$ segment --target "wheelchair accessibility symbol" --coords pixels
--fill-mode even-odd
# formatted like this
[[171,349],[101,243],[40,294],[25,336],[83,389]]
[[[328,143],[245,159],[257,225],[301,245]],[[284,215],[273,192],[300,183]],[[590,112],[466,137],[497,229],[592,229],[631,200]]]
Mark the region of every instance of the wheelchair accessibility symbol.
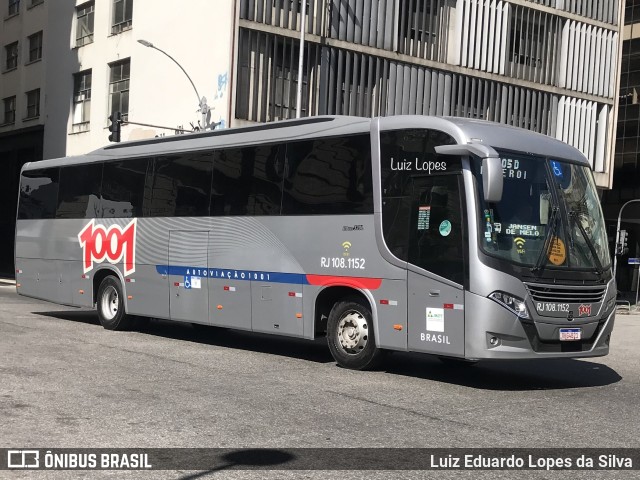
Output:
[[191,276],[186,276],[185,274],[184,279],[184,288],[186,289],[190,289],[192,288],[191,281]]

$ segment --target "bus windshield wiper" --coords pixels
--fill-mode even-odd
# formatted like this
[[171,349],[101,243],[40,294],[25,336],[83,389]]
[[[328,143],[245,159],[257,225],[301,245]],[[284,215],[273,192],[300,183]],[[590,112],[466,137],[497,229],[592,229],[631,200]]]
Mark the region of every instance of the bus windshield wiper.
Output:
[[578,218],[578,213],[574,210],[570,210],[569,215],[570,219],[576,224],[582,235],[594,259],[596,266],[595,270],[598,275],[602,275],[603,271],[603,268],[592,241],[589,237],[581,222],[580,222]]
[[551,215],[549,223],[549,228],[545,237],[544,245],[540,252],[537,260],[535,266],[530,269],[534,273],[542,269],[544,265],[545,261],[545,256],[547,255],[551,240],[552,237],[555,232],[555,227],[558,219],[559,207],[553,205]]

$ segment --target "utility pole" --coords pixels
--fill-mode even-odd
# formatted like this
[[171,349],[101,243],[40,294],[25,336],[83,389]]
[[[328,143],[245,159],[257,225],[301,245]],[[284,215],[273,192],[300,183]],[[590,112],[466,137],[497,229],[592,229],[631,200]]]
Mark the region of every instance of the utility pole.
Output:
[[635,199],[627,202],[621,207],[619,213],[617,221],[616,235],[614,255],[613,276],[615,281],[616,276],[617,264],[618,251],[618,247],[620,240],[621,224],[621,220],[623,211],[628,204],[635,203],[640,203],[640,199]]

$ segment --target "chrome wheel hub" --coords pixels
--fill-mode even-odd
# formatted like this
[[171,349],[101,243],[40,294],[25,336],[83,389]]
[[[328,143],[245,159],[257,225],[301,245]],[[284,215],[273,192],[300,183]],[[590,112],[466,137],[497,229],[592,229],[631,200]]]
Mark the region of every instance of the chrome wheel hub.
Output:
[[354,311],[350,311],[343,316],[339,322],[337,332],[338,342],[345,352],[353,355],[357,354],[365,348],[368,340],[368,324],[366,319],[360,312]]
[[109,320],[113,319],[117,315],[119,303],[118,292],[114,287],[110,286],[104,290],[101,300],[101,310],[104,317]]

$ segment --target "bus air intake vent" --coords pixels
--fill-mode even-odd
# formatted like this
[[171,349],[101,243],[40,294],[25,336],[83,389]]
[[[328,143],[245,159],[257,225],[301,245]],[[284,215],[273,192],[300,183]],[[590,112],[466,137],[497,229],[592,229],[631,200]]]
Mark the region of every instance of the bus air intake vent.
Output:
[[533,300],[537,302],[577,303],[598,303],[603,300],[606,290],[606,286],[565,286],[534,284],[525,284]]

